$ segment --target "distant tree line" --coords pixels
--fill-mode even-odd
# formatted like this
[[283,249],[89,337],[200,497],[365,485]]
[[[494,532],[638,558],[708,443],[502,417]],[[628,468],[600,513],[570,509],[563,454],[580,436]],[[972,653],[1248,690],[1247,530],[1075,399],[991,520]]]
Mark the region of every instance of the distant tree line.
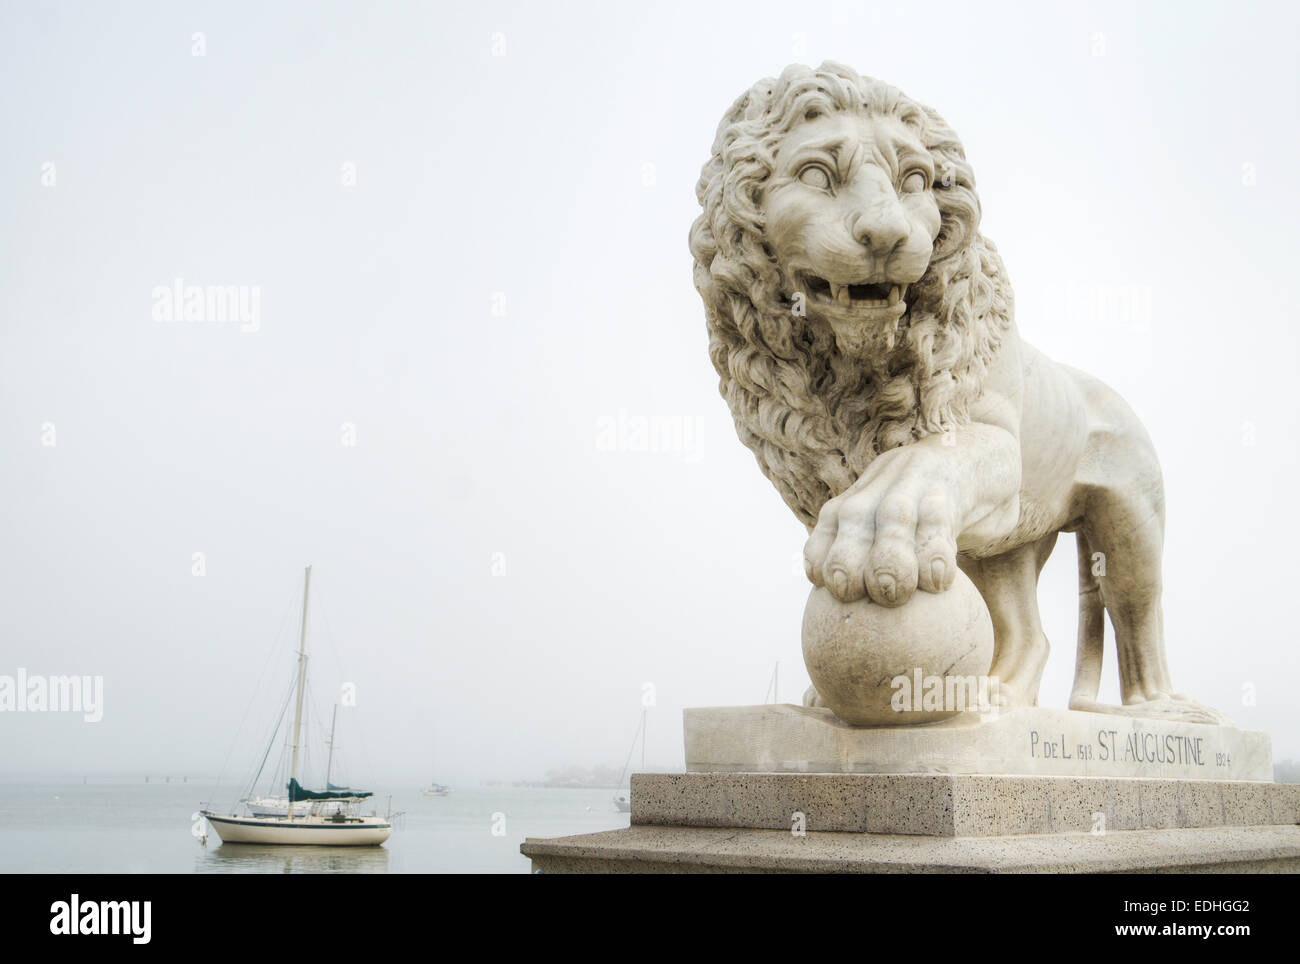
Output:
[[570,766],[546,771],[543,787],[556,787],[618,788],[622,771],[613,767],[598,765],[592,767]]

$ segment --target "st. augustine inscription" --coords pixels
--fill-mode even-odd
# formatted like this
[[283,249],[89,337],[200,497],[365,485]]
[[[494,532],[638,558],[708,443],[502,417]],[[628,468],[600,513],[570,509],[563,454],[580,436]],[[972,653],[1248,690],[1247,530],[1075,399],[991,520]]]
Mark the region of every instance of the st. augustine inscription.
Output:
[[1049,735],[1032,728],[1028,734],[1030,754],[1032,759],[1113,762],[1132,765],[1160,765],[1193,766],[1211,770],[1215,767],[1231,767],[1231,753],[1217,752],[1212,762],[1205,748],[1205,738],[1179,734],[1137,730],[1123,734],[1118,729],[1104,729],[1097,731],[1094,739],[1088,742],[1071,742],[1064,732]]
[[685,715],[687,770],[698,772],[764,772],[957,773],[1083,777],[1273,781],[1272,755],[1268,736],[1227,726],[1209,726],[1040,707],[1020,708],[989,713],[967,712],[953,719],[926,726],[856,727],[839,722],[828,709],[770,705],[753,707],[689,709]]

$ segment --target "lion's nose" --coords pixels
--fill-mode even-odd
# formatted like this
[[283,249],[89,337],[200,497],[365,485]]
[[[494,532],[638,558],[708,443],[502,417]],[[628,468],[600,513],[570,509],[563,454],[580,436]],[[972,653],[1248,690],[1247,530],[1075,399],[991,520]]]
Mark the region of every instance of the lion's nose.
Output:
[[860,243],[867,246],[876,257],[886,257],[905,240],[908,234],[906,221],[901,211],[890,208],[877,208],[859,213],[854,219],[851,228],[852,236]]

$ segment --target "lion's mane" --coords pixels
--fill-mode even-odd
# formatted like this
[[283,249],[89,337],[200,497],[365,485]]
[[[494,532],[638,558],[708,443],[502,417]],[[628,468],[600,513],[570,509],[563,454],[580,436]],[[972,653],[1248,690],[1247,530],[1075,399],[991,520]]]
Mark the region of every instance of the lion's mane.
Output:
[[[1012,294],[995,247],[979,234],[980,207],[972,172],[958,138],[936,112],[914,102],[894,88],[829,61],[816,70],[795,64],[776,79],[763,79],[735,102],[723,119],[696,189],[703,210],[690,231],[695,283],[705,303],[712,361],[740,436],[793,511],[807,525],[812,526],[822,505],[854,482],[879,453],[969,422],[969,406],[980,396],[988,365],[1012,319]],[[782,271],[764,240],[763,192],[780,138],[811,114],[857,111],[894,116],[914,130],[930,152],[937,172],[934,192],[941,214],[941,227],[926,274],[907,291],[908,310],[895,333],[887,333],[868,363],[841,354],[829,327],[798,313],[783,292]]]

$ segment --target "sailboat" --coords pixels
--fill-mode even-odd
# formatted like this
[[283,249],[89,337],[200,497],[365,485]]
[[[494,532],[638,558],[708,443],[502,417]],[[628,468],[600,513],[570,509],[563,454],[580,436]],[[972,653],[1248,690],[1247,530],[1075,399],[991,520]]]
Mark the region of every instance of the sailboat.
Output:
[[[392,821],[387,817],[357,814],[358,805],[373,794],[346,788],[328,789],[319,792],[306,789],[298,782],[298,768],[301,745],[303,700],[306,681],[307,653],[307,619],[311,572],[310,565],[305,572],[302,621],[296,685],[296,701],[290,773],[285,813],[252,812],[248,815],[219,814],[205,808],[199,812],[224,843],[371,846],[383,844],[392,834]],[[334,739],[331,735],[331,764]]]
[[432,780],[429,785],[421,789],[422,795],[426,797],[445,797],[451,792],[451,788]]
[[779,704],[779,660],[775,662],[773,677],[769,682],[763,701],[765,705],[768,701],[768,694],[772,697],[771,702],[775,704]]
[[[641,720],[629,751],[629,755],[619,779],[619,785],[621,789],[623,781],[627,776],[628,768],[639,737],[641,744],[641,766],[643,773],[645,768],[645,742],[647,710],[643,708]],[[615,808],[620,812],[631,812],[630,788],[626,790],[618,789],[613,798]]]

